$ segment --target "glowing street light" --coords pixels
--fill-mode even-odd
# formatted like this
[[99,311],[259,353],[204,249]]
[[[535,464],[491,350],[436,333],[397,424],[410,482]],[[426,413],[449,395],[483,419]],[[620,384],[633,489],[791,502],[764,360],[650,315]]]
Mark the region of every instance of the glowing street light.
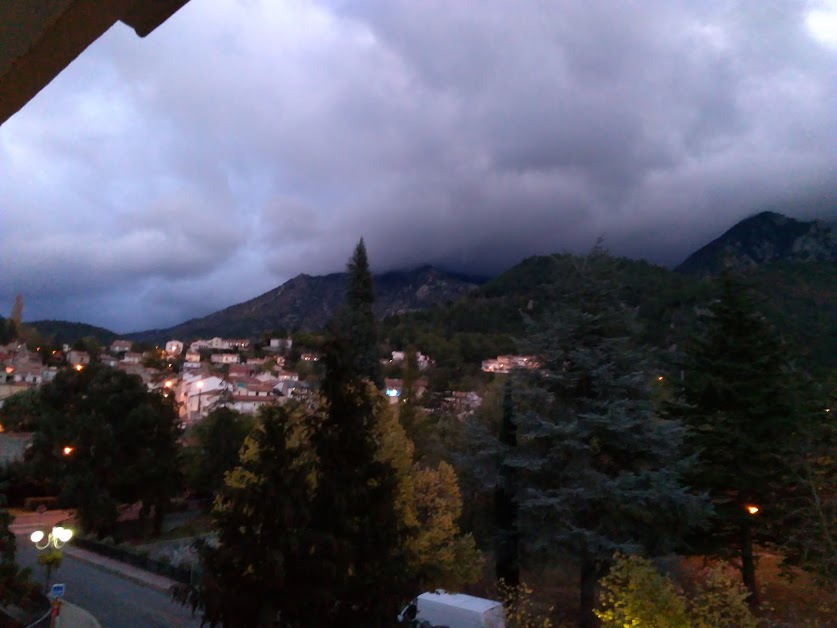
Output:
[[65,456],[68,456],[72,454],[74,450],[74,447],[70,446],[65,446],[62,451]]
[[74,367],[76,371],[82,371],[84,367],[82,364],[78,364]]
[[757,505],[751,504],[747,504],[749,505],[745,505],[745,508],[750,515],[756,515],[760,510],[760,509]]
[[47,536],[42,530],[35,531],[30,535],[30,539],[35,545],[38,550],[43,550],[52,545],[58,550],[71,539],[73,535],[73,530],[59,526],[55,526]]

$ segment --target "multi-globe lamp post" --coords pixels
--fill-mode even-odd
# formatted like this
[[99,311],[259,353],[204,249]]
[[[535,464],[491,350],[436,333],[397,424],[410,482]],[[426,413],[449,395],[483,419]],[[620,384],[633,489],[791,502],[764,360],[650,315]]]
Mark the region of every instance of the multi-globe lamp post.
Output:
[[46,550],[51,544],[56,550],[61,548],[73,537],[73,530],[59,526],[54,526],[49,534],[46,534],[40,530],[35,531],[30,535],[30,539],[35,545],[38,550]]
[[73,536],[73,530],[61,526],[54,526],[49,533],[39,530],[34,531],[30,536],[30,539],[38,550],[42,552],[38,557],[38,563],[44,566],[45,572],[45,591],[49,590],[49,581],[53,570],[57,570],[60,567],[63,557],[61,549]]

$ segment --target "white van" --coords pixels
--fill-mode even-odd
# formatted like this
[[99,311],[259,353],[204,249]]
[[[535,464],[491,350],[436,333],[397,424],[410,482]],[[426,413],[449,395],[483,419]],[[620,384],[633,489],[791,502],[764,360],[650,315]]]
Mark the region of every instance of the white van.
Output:
[[405,619],[412,620],[412,626],[431,626],[435,628],[505,628],[505,617],[502,603],[495,601],[463,594],[449,593],[442,590],[422,594],[397,617],[402,624]]

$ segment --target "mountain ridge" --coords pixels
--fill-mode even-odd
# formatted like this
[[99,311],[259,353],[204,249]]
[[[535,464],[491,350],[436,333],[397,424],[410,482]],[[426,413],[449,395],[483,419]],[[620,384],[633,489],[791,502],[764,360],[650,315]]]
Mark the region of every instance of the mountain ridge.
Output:
[[744,271],[775,262],[837,262],[837,231],[830,222],[824,220],[802,221],[771,211],[753,215],[738,222],[722,234],[687,257],[675,270],[681,273],[705,277],[719,274],[725,270]]
[[[140,341],[161,341],[167,338],[187,339],[200,337],[227,336],[251,337],[275,330],[305,330],[320,329],[328,323],[342,303],[346,277],[346,273],[332,273],[325,275],[310,275],[303,273],[254,298],[222,309],[203,317],[194,318],[169,328],[149,330],[124,334],[125,338]],[[418,309],[423,309],[457,299],[479,286],[474,280],[468,282],[465,275],[445,272],[427,264],[410,270],[396,270],[374,275],[376,295],[375,313],[380,318]]]

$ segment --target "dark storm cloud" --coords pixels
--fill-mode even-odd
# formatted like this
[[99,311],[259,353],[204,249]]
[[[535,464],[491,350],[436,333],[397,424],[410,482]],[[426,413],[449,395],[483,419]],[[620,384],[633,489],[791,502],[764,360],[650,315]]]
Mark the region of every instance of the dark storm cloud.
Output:
[[530,254],[586,249],[602,234],[615,252],[672,264],[749,213],[766,207],[806,218],[832,210],[837,196],[836,33],[827,26],[834,3],[565,0],[558,2],[397,2],[191,2],[145,41],[118,25],[0,130],[0,266],[0,304],[11,303],[17,290],[31,293],[29,316],[78,317],[122,330],[171,324],[256,295],[297,274],[340,271],[358,237],[365,235],[373,263],[380,270],[431,262],[475,273],[497,271]]

